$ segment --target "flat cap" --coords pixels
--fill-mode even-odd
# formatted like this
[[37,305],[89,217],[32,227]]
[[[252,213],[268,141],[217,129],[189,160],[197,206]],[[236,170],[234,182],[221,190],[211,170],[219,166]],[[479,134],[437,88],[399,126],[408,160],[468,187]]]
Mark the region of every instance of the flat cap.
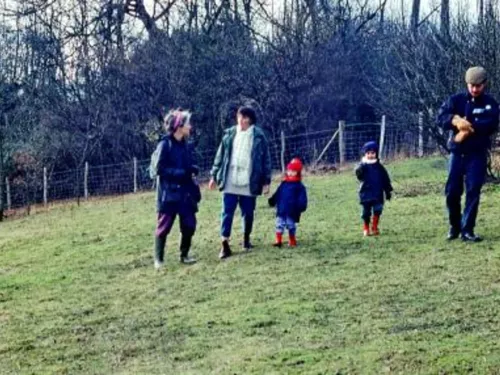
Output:
[[487,79],[487,73],[486,71],[483,67],[477,66],[476,67],[472,67],[468,69],[465,75],[465,80],[467,84],[479,85],[485,83]]

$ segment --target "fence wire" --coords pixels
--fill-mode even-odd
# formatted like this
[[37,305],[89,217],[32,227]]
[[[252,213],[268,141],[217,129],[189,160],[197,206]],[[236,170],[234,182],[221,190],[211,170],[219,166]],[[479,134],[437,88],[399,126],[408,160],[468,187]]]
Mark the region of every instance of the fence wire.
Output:
[[[8,204],[8,209],[15,209],[36,204],[48,204],[55,201],[82,199],[100,196],[117,195],[140,191],[148,191],[154,189],[154,183],[149,176],[148,169],[150,161],[148,159],[115,164],[96,166],[48,174],[45,190],[43,172],[37,172],[29,178],[18,178],[12,181],[6,181],[4,202]],[[306,166],[313,167],[319,164],[337,166],[342,162],[352,162],[360,159],[362,144],[372,140],[380,142],[381,131],[382,127],[381,123],[365,123],[361,124],[345,124],[341,132],[336,127],[328,130],[271,138],[269,144],[273,171],[279,171],[292,158],[299,157]],[[406,157],[421,156],[438,151],[438,146],[431,140],[419,135],[414,126],[407,128],[393,124],[386,124],[385,129],[383,159],[392,159],[402,156]],[[207,181],[217,149],[200,151],[194,149],[194,154],[200,169],[200,180]]]

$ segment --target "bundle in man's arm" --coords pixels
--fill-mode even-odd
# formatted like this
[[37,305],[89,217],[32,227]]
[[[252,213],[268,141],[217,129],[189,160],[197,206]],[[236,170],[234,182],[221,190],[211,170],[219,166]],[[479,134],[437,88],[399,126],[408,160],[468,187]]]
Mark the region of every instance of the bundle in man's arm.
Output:
[[461,117],[457,115],[455,115],[452,120],[452,125],[457,128],[459,132],[455,135],[454,141],[457,143],[461,143],[462,142],[469,136],[473,133],[474,133],[474,130],[471,123],[464,118]]

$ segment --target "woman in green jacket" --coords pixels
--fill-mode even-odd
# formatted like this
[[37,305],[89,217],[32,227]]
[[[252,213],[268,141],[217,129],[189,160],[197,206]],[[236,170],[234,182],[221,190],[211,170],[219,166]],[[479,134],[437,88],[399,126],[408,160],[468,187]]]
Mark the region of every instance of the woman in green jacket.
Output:
[[239,204],[243,221],[243,247],[245,251],[250,251],[251,247],[250,237],[252,230],[257,196],[269,193],[269,187],[271,180],[271,160],[268,142],[263,131],[256,124],[256,114],[253,108],[244,106],[239,108],[237,115],[237,125],[230,128],[225,132],[214,161],[209,188],[214,190],[216,186],[223,192],[223,200],[221,230],[221,236],[222,246],[219,257],[224,260],[232,254],[229,242],[234,214]]

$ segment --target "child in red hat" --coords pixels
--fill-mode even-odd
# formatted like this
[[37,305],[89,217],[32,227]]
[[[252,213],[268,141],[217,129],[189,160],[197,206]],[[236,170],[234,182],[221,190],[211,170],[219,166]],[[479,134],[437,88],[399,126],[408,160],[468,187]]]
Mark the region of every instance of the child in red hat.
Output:
[[296,225],[300,220],[300,216],[307,208],[307,194],[305,186],[301,183],[302,163],[299,158],[294,158],[287,166],[286,175],[278,188],[268,202],[271,207],[276,207],[277,212],[276,219],[276,240],[273,246],[277,247],[281,247],[283,243],[282,239],[285,229],[288,229],[289,237],[289,247],[297,247],[296,234]]

